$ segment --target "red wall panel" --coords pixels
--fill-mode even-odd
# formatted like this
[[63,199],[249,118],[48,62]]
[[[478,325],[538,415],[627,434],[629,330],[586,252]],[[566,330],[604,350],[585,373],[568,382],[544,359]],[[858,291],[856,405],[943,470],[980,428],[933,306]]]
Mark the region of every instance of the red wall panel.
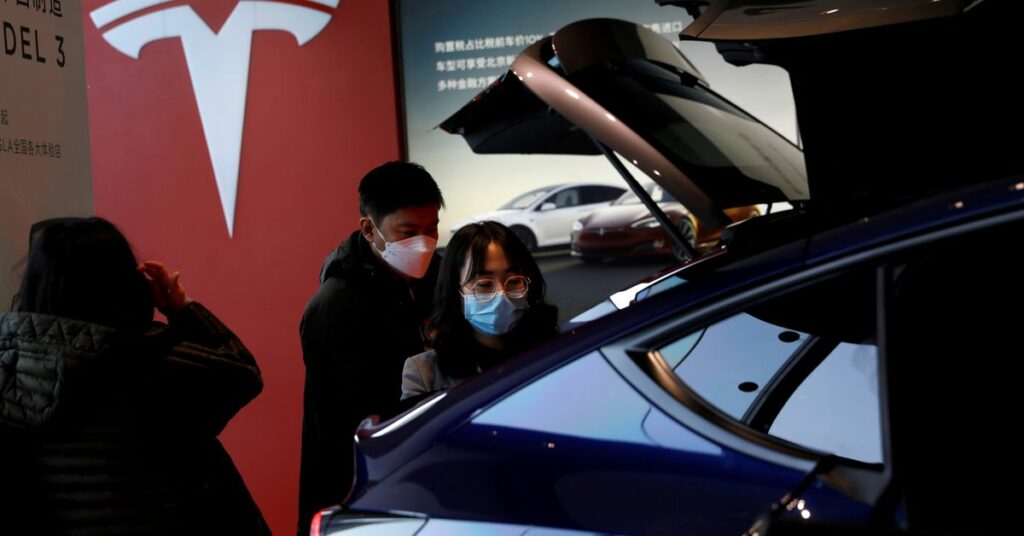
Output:
[[[355,225],[357,214],[356,183],[368,169],[400,155],[388,1],[342,0],[325,29],[302,47],[289,32],[259,30],[253,36],[233,238],[229,237],[180,39],[164,39],[144,46],[137,61],[112,47],[87,15],[110,0],[86,0],[83,5],[96,214],[111,219],[125,231],[140,257],[161,259],[182,273],[187,290],[230,325],[254,353],[263,371],[265,391],[233,420],[222,437],[276,534],[292,533],[295,524],[303,374],[297,327],[304,305],[315,290],[321,260]],[[192,0],[198,13],[211,16],[199,0]]]

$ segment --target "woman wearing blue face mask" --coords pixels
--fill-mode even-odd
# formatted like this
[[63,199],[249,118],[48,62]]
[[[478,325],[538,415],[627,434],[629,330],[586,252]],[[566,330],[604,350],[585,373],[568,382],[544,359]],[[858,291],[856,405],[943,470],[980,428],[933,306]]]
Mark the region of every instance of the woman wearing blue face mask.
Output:
[[557,333],[557,308],[544,302],[546,286],[537,264],[521,241],[504,225],[490,220],[461,227],[449,242],[442,261],[435,294],[435,303],[430,332],[434,349],[406,359],[403,373],[402,400],[444,389],[487,369]]

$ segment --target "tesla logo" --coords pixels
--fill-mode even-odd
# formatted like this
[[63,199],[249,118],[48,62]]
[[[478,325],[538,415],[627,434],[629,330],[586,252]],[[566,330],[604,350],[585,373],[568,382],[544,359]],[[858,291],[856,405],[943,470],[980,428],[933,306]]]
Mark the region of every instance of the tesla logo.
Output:
[[117,50],[135,59],[146,44],[163,39],[180,38],[183,47],[216,182],[229,236],[233,235],[233,229],[250,58],[252,32],[259,30],[277,30],[290,32],[301,46],[311,40],[328,24],[340,0],[190,0],[115,0],[91,12],[91,19],[107,41]]

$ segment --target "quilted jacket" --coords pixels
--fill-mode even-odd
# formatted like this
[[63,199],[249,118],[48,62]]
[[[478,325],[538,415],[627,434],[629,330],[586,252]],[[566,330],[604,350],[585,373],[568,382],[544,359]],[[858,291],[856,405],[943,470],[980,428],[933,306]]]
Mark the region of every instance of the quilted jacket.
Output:
[[143,336],[70,319],[29,313],[0,313],[0,534],[90,535],[147,534],[262,534],[270,532],[230,458],[216,437],[232,416],[261,391],[262,381],[256,362],[236,336],[205,308],[194,302]]

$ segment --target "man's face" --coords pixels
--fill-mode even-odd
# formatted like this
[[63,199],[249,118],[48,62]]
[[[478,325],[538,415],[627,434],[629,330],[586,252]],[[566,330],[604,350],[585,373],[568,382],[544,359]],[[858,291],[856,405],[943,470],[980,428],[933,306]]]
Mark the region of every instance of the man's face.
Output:
[[361,231],[365,239],[373,243],[378,251],[383,251],[385,247],[385,242],[395,242],[407,239],[419,235],[423,235],[438,240],[439,207],[436,203],[417,207],[405,207],[389,214],[376,223],[376,230],[368,217],[360,218]]

